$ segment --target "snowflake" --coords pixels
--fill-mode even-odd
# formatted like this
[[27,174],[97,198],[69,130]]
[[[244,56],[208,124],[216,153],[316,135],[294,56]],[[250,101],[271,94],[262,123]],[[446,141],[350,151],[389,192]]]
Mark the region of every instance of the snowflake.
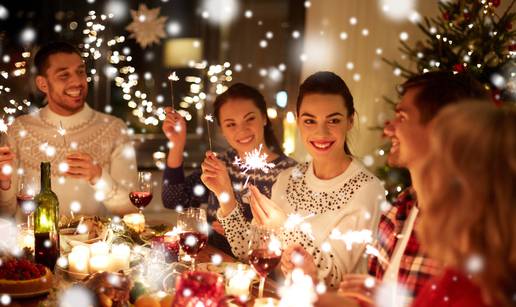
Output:
[[132,33],[130,37],[135,39],[142,48],[144,48],[155,43],[159,43],[160,39],[165,37],[165,32],[164,28],[167,17],[159,17],[160,12],[160,8],[150,9],[149,10],[145,4],[140,4],[138,11],[131,10],[131,14],[133,19],[132,23],[125,28]]

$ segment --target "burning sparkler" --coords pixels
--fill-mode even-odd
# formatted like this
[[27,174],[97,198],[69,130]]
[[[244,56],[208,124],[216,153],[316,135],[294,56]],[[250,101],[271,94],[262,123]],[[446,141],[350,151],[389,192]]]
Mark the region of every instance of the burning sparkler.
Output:
[[[260,170],[265,173],[268,173],[270,169],[271,169],[276,165],[273,163],[267,162],[268,155],[265,153],[261,153],[262,148],[262,144],[260,144],[259,148],[246,153],[243,160],[237,156],[232,164],[239,166],[243,174],[247,174],[251,170],[255,171]],[[244,185],[244,189],[246,187],[250,177],[250,175],[248,175]]]
[[337,229],[333,229],[330,235],[330,239],[336,240],[340,240],[344,242],[348,250],[350,250],[353,244],[366,244],[365,249],[365,253],[372,256],[376,257],[381,262],[388,265],[389,261],[384,257],[380,253],[378,249],[373,246],[372,232],[369,230],[352,231],[350,230],[343,234]]
[[212,150],[212,143],[211,138],[210,125],[210,121],[212,124],[213,120],[213,116],[211,114],[207,114],[205,117],[205,119],[207,123],[207,127],[209,142],[209,148],[211,152]]
[[173,89],[173,82],[179,80],[178,76],[177,76],[175,71],[167,77],[170,82],[170,90],[171,98],[172,108],[175,112],[174,96]]
[[61,121],[59,121],[59,126],[57,130],[60,135],[62,136],[65,149],[66,150],[68,148],[66,139],[65,134],[66,134],[66,130],[63,126]]

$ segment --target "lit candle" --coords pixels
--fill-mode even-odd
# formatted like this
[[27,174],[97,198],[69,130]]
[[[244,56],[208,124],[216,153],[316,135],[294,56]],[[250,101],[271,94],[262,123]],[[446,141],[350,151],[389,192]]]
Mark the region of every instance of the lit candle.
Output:
[[98,272],[109,271],[110,267],[110,259],[109,255],[97,255],[99,256],[94,256],[89,259],[89,269],[90,273],[94,273]]
[[116,245],[112,246],[111,255],[111,270],[115,272],[119,270],[125,270],[129,268],[130,258],[130,248],[128,245],[122,244],[118,244],[120,245]]
[[145,218],[143,214],[139,213],[134,213],[130,214],[124,215],[123,220],[126,225],[131,229],[138,233],[140,233],[144,231],[145,227]]
[[78,245],[73,247],[71,253],[78,254],[82,256],[82,257],[89,258],[90,256],[90,249],[88,246],[84,245]]
[[89,252],[87,253],[75,252],[71,252],[68,256],[69,271],[75,273],[88,274],[89,272],[88,266],[89,256]]
[[227,294],[242,297],[249,297],[249,289],[251,281],[255,275],[254,271],[249,270],[244,268],[244,267],[239,265],[236,270],[227,270],[226,275],[229,281],[228,282],[226,289]]
[[90,249],[91,257],[98,256],[107,256],[109,253],[109,246],[106,242],[102,241],[100,241],[90,245]]
[[254,303],[254,307],[275,307],[279,306],[279,302],[277,299],[271,298],[257,298]]

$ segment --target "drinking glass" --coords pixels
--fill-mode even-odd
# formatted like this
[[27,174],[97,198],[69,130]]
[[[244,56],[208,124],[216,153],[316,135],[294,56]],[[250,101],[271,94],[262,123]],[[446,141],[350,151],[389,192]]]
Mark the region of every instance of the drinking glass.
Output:
[[134,186],[129,194],[129,197],[133,205],[138,208],[140,215],[143,209],[150,204],[153,196],[152,193],[152,176],[151,172],[138,172],[138,183]]
[[177,220],[177,225],[180,230],[179,236],[180,238],[179,243],[182,250],[192,258],[192,263],[191,270],[194,271],[196,258],[198,254],[204,247],[207,243],[208,237],[208,226],[205,209],[199,208],[188,208],[187,210],[178,213]]
[[251,235],[249,243],[249,250],[248,254],[249,258],[249,262],[251,266],[256,272],[260,278],[259,293],[259,298],[263,298],[263,293],[266,277],[274,270],[281,260],[282,250],[282,245],[280,239],[281,230],[279,228],[275,228],[259,225],[252,225],[251,230]]
[[33,228],[33,214],[36,208],[36,205],[34,199],[38,189],[36,177],[25,174],[19,176],[17,191],[16,195],[17,203],[22,212],[27,218],[27,228]]

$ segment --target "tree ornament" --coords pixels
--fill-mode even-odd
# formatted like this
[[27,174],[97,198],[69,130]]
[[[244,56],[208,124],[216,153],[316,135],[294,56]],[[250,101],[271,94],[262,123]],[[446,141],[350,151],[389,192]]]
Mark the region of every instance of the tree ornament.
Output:
[[453,70],[459,73],[460,73],[464,72],[464,68],[463,64],[457,63],[459,64],[455,64],[453,67]]
[[159,17],[160,12],[160,8],[150,9],[149,10],[145,4],[140,4],[138,11],[135,10],[131,10],[131,14],[134,21],[125,28],[131,33],[130,37],[135,39],[142,48],[144,48],[155,43],[158,44],[161,38],[166,37],[164,27],[167,17]]

